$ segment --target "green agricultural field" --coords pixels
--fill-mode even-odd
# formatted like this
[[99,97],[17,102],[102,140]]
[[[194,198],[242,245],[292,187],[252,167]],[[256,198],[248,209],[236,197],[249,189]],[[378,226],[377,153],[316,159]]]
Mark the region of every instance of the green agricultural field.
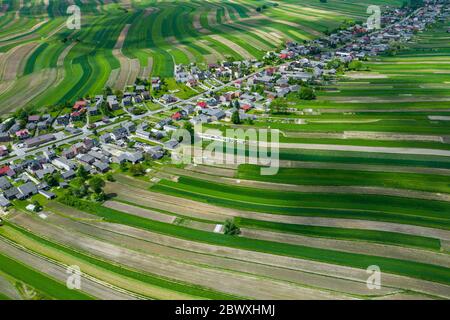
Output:
[[[90,155],[110,165],[107,173],[76,171],[76,178],[49,189],[58,197],[49,201],[41,191],[23,200],[19,195],[6,204],[9,185],[19,188],[28,177],[54,185],[64,180],[59,171],[56,176],[37,179],[36,167],[45,162],[43,146],[27,151],[11,130],[11,141],[1,142],[10,152],[2,161],[0,227],[0,300],[19,299],[49,300],[142,299],[157,300],[450,299],[450,34],[448,29],[450,12],[425,29],[411,32],[411,41],[391,42],[388,52],[367,56],[354,65],[320,54],[340,50],[343,43],[322,40],[344,28],[357,35],[368,17],[368,6],[403,7],[398,13],[414,12],[404,0],[213,0],[207,1],[193,0],[10,0],[0,1],[0,115],[4,124],[12,114],[21,129],[28,127],[32,136],[67,131],[62,126],[35,130],[24,119],[33,114],[54,116],[71,113],[74,101],[113,94],[121,101],[125,92],[138,91],[133,85],[143,85],[153,98],[111,111],[104,103],[97,114],[89,108],[90,124],[110,116],[111,123],[94,128],[73,117],[70,125],[84,130],[78,135],[66,135],[45,146],[56,150],[58,157],[77,142],[111,133],[131,120],[139,130],[128,129],[127,138],[99,144]],[[206,153],[189,163],[174,163],[174,152],[166,143],[173,138],[170,126],[158,126],[161,120],[172,117],[174,127],[191,129],[188,122],[205,112],[199,101],[212,105],[212,97],[220,99],[218,107],[228,112],[239,101],[254,106],[249,110],[240,105],[249,117],[210,118],[201,129],[224,134],[230,129],[270,129],[279,131],[279,151],[269,150],[270,156],[280,155],[275,175],[263,175],[261,169],[266,165],[247,150],[243,153],[246,161],[217,163]],[[185,84],[175,78],[180,63],[216,72],[213,63],[232,62],[230,69],[240,76],[221,74]],[[307,47],[316,39],[316,52],[305,56],[311,62],[286,63],[287,69],[281,69],[285,57],[266,53],[283,51],[290,40]],[[216,144],[218,153],[237,153],[238,145],[257,146],[250,138],[224,147],[220,138],[198,135],[205,150]],[[84,276],[81,290],[70,290],[65,284],[65,267],[78,266]],[[382,287],[376,291],[367,287],[368,267],[377,265],[382,273]],[[67,8],[75,4],[81,9],[81,29],[69,29]],[[286,72],[315,72],[312,80],[278,79]],[[119,163],[123,153],[143,152],[139,163]],[[313,60],[320,60],[337,71],[320,77]],[[40,159],[11,178],[6,166],[19,171],[21,160]],[[273,84],[262,85],[254,75],[269,75],[274,65]],[[181,120],[174,116],[190,103],[196,110]],[[149,147],[164,146],[164,157],[156,160]],[[168,106],[161,102],[167,93],[181,100]],[[90,159],[79,155],[70,159],[79,166]],[[225,93],[240,90],[241,95],[230,100]],[[153,77],[161,77],[160,89],[153,87]],[[30,210],[29,204],[39,204],[38,213]],[[270,135],[269,142],[276,146],[276,135]],[[161,139],[156,129],[167,131]],[[284,96],[283,87],[292,90]],[[277,93],[275,103],[270,96]]]
[[[115,87],[115,71],[128,67],[122,64],[128,59],[137,59],[140,67],[129,81],[133,81],[135,76],[148,75],[172,78],[175,64],[193,62],[202,65],[227,58],[238,59],[261,58],[267,51],[276,49],[283,39],[301,40],[315,38],[322,35],[324,31],[338,27],[345,19],[361,20],[367,15],[364,10],[368,2],[347,4],[340,0],[325,4],[313,0],[301,5],[288,1],[276,4],[267,2],[267,8],[261,12],[256,10],[264,2],[244,1],[229,2],[225,1],[157,1],[153,0],[133,1],[99,2],[92,0],[76,2],[82,13],[81,30],[71,30],[66,27],[67,7],[74,2],[65,0],[59,1],[50,1],[48,7],[39,1],[33,1],[21,7],[19,1],[11,0],[4,15],[0,17],[0,52],[4,53],[9,63],[9,53],[16,49],[21,54],[13,58],[22,60],[23,67],[13,70],[8,79],[14,80],[5,92],[0,92],[0,112],[5,113],[17,108],[29,106],[38,107],[72,102],[84,96],[99,94],[107,84]],[[120,34],[126,28],[130,28],[120,48],[124,56],[121,63],[115,47]],[[30,81],[43,81],[41,85],[25,90],[22,86]],[[22,98],[21,93],[26,97],[33,96],[32,100]],[[52,72],[50,78],[43,71]],[[19,49],[32,46],[31,50]],[[279,42],[273,41],[275,34]],[[374,2],[384,4],[384,0]],[[182,92],[181,97],[189,96]]]

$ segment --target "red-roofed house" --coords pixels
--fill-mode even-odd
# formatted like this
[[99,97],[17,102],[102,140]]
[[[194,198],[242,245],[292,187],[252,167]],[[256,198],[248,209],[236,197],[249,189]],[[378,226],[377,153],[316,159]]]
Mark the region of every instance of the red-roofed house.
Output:
[[24,130],[20,130],[15,133],[18,138],[21,139],[25,139],[29,137],[29,135],[30,135],[28,130],[26,129],[22,129]]
[[85,108],[87,106],[87,102],[85,101],[77,101],[74,106],[73,109],[78,110]]
[[270,67],[266,69],[266,74],[270,76],[274,74],[276,70],[274,67]]
[[242,105],[241,108],[242,109],[247,112],[248,111],[252,108],[250,105],[246,104],[244,105]]
[[82,113],[81,111],[75,111],[70,114],[71,118],[72,121],[76,121],[80,120]]
[[6,175],[10,170],[11,170],[9,166],[3,166],[5,167],[1,167],[0,170],[0,176]]
[[178,112],[174,113],[171,117],[173,120],[177,120],[177,121],[181,119],[182,117],[182,115]]
[[197,107],[198,106],[202,108],[206,108],[207,106],[207,102],[203,101],[201,101],[197,103]]

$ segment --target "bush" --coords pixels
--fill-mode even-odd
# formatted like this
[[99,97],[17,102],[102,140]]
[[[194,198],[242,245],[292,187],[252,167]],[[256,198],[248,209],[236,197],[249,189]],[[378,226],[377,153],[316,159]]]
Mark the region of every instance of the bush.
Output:
[[298,97],[302,100],[312,100],[316,99],[316,95],[313,89],[308,87],[302,87],[300,91],[299,92]]
[[352,60],[348,65],[348,69],[352,71],[360,71],[364,69],[364,66],[362,62],[358,60]]
[[240,124],[241,122],[239,112],[237,109],[236,111],[234,111],[232,115],[231,120],[233,124]]
[[90,179],[88,183],[93,192],[96,194],[102,193],[103,189],[103,188],[105,185],[105,184],[104,180],[97,176],[94,176],[94,177]]
[[224,234],[229,235],[238,235],[242,232],[240,232],[240,228],[235,224],[233,220],[229,219],[228,218],[225,222]]
[[130,173],[134,176],[141,176],[145,174],[145,171],[144,167],[140,164],[135,164],[130,167]]

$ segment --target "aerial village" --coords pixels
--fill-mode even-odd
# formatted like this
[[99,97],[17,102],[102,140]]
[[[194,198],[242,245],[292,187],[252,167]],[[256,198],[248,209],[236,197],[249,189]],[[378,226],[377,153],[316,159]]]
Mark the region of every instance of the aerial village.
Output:
[[[82,171],[94,175],[106,174],[122,166],[133,165],[147,161],[159,161],[179,146],[179,141],[171,138],[172,134],[187,125],[223,123],[250,124],[273,110],[276,100],[292,94],[306,100],[315,98],[315,88],[325,81],[332,81],[346,70],[358,70],[363,61],[371,57],[394,50],[399,42],[412,40],[415,33],[422,31],[429,25],[450,15],[449,10],[438,4],[413,11],[409,8],[397,9],[383,8],[380,30],[369,30],[366,24],[354,24],[331,33],[325,38],[303,43],[288,42],[279,52],[268,52],[262,61],[226,61],[209,65],[204,70],[194,64],[177,66],[174,71],[174,78],[177,84],[192,93],[187,97],[167,88],[166,80],[154,77],[136,84],[125,92],[114,93],[110,91],[101,95],[81,99],[73,104],[33,114],[24,111],[18,112],[0,124],[0,207],[5,210],[17,201],[29,199],[38,194],[50,200],[57,196],[56,190],[68,188],[71,180]],[[27,210],[37,211],[40,204],[27,201]],[[312,113],[314,110],[304,109],[303,113]]]

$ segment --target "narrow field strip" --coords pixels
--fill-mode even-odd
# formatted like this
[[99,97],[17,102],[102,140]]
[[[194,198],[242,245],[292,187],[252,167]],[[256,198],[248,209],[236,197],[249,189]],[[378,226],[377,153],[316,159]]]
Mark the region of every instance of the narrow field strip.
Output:
[[[360,295],[372,295],[375,293],[365,289],[362,285],[351,281],[340,279],[334,279],[316,275],[312,275],[297,271],[262,265],[244,261],[221,257],[219,252],[200,251],[192,246],[180,246],[179,240],[171,241],[173,244],[161,240],[162,236],[142,230],[115,224],[104,223],[100,224],[94,223],[87,225],[87,223],[80,224],[56,219],[53,223],[63,226],[66,228],[89,235],[95,235],[100,238],[116,244],[125,244],[128,248],[144,252],[152,252],[156,254],[169,257],[176,260],[205,265],[222,269],[233,270],[265,277],[282,280],[308,286],[316,287],[315,281],[319,280],[319,284],[323,284],[325,279],[331,282],[323,288],[334,291],[336,286],[340,287],[340,291]],[[376,294],[379,295],[392,291],[388,289]],[[52,216],[50,219],[56,218],[56,216]],[[348,286],[344,286],[345,282]]]
[[[67,279],[67,266],[64,266],[50,262],[49,260],[38,256],[20,249],[6,242],[0,238],[0,247],[3,253],[27,265],[31,265],[42,273],[52,277],[64,284]],[[99,282],[97,279],[93,279],[82,277],[83,292],[84,292],[94,297],[104,300],[126,300],[135,299],[135,298],[122,292],[115,290],[109,286]]]

